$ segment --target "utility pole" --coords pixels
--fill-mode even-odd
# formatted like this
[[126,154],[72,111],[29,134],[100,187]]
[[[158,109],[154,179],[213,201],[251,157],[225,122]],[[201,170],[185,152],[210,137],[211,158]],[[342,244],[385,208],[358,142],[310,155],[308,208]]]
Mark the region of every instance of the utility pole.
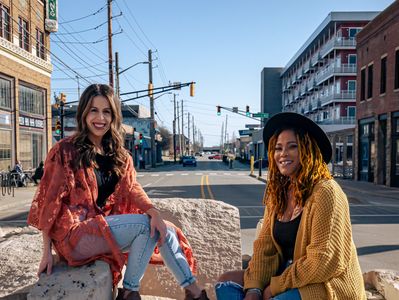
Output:
[[152,51],[150,48],[148,51],[149,72],[149,88],[150,108],[150,129],[151,149],[151,159],[152,167],[155,168],[156,166],[156,159],[155,138],[155,127],[154,106],[154,100],[152,88],[153,87],[152,66]]
[[195,129],[194,120],[194,116],[192,116],[193,131],[193,149],[194,155],[196,151],[195,150]]
[[[226,115],[225,130],[225,135],[224,133],[225,138],[224,138],[226,145],[228,143],[227,138],[227,127],[228,119],[228,115]],[[223,147],[224,149],[224,144]]]
[[188,111],[188,117],[187,115],[188,119],[188,137],[187,135],[188,139],[188,155],[190,155],[190,114]]
[[109,79],[109,84],[112,88],[113,86],[113,67],[112,39],[112,0],[107,0],[108,21],[108,59]]
[[182,154],[185,154],[185,146],[184,129],[184,116],[183,103],[183,99],[181,102],[181,112],[182,128],[182,147],[184,147],[184,151],[182,151]]
[[76,76],[78,88],[77,90],[78,92],[78,99],[80,99],[80,88],[79,77],[77,74]]
[[173,141],[174,163],[176,163],[176,94],[172,94],[174,95],[174,111],[173,128]]
[[176,104],[177,112],[177,118],[178,130],[178,134],[179,140],[178,138],[179,144],[179,151],[180,157],[182,153],[181,148],[181,139],[180,128],[179,115],[180,117],[179,110],[179,103],[177,100],[177,106]]
[[120,91],[119,76],[119,59],[118,52],[115,52],[115,83],[116,89],[115,87],[116,93],[115,93],[118,97],[119,99],[120,95]]
[[224,146],[223,147],[224,141],[224,124],[222,121],[221,139],[221,153],[222,151],[222,150]]

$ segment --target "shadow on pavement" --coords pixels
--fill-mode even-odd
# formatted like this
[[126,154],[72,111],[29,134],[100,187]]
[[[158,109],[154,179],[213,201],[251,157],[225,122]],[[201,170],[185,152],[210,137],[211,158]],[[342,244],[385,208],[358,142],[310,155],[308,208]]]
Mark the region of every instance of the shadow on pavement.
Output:
[[399,250],[399,245],[376,245],[374,246],[369,246],[357,248],[357,253],[359,256],[371,254],[386,252]]

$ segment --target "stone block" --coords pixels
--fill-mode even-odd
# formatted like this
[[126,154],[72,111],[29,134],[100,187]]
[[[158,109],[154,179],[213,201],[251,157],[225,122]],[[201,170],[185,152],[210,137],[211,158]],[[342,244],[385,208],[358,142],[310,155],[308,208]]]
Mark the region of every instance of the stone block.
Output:
[[109,265],[102,261],[97,261],[92,264],[79,267],[69,267],[64,264],[58,264],[54,267],[51,275],[41,274],[39,280],[31,290],[27,297],[28,300],[36,300],[43,299],[54,300],[58,299],[69,300],[86,300],[93,299],[112,300],[112,277]]
[[363,274],[364,281],[367,289],[372,288],[376,289],[386,300],[395,300],[399,299],[399,272],[391,270],[374,270]]
[[[214,285],[218,277],[224,272],[242,268],[241,245],[241,238],[239,212],[237,208],[220,201],[197,199],[188,199],[170,198],[168,199],[152,199],[156,207],[161,210],[163,217],[168,220],[179,226],[187,237],[193,250],[198,263],[198,272],[197,276],[199,284],[205,287],[210,298],[215,300]],[[184,299],[184,294],[181,288],[178,286],[173,277],[164,266],[158,266],[150,265],[147,270],[141,284],[141,293],[144,295],[151,295],[167,297],[178,299]]]

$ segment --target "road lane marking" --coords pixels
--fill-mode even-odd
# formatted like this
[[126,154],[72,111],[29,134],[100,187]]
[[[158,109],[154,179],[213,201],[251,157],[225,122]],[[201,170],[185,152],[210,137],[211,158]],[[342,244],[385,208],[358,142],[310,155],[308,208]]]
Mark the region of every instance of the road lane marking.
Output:
[[167,174],[165,175],[167,176],[173,176],[174,174],[169,173]]
[[199,175],[197,176],[202,175],[203,175],[203,173],[195,173],[195,175]]
[[181,176],[187,176],[189,174],[187,173],[182,173]]
[[223,175],[224,175],[228,176],[232,174],[228,173],[223,173]]
[[202,176],[201,179],[201,185],[200,183],[201,191],[201,197],[202,199],[206,199],[204,189],[203,183],[204,181],[204,176]]
[[208,175],[217,175],[217,173],[211,173]]
[[144,177],[144,175],[142,174],[137,174],[136,177]]
[[151,185],[151,183],[149,183],[145,185],[144,184],[143,188],[147,187]]
[[151,177],[159,177],[159,174],[152,174]]
[[215,200],[214,196],[212,192],[209,184],[209,180],[208,175],[206,175],[206,179],[207,189],[211,199],[214,200]]

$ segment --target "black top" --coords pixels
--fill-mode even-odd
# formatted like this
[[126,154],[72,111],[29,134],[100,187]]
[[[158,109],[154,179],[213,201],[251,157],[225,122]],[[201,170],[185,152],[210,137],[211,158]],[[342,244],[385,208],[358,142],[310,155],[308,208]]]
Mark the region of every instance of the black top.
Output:
[[106,200],[114,191],[116,185],[118,181],[118,178],[115,172],[111,171],[112,159],[108,156],[104,156],[96,153],[96,161],[99,168],[95,168],[94,171],[97,179],[98,195],[96,202],[99,207],[104,207]]
[[284,262],[288,262],[289,260],[293,260],[294,249],[295,245],[296,237],[300,222],[302,213],[294,219],[290,221],[286,222],[282,222],[277,219],[274,225],[273,234],[276,241],[282,249]]

